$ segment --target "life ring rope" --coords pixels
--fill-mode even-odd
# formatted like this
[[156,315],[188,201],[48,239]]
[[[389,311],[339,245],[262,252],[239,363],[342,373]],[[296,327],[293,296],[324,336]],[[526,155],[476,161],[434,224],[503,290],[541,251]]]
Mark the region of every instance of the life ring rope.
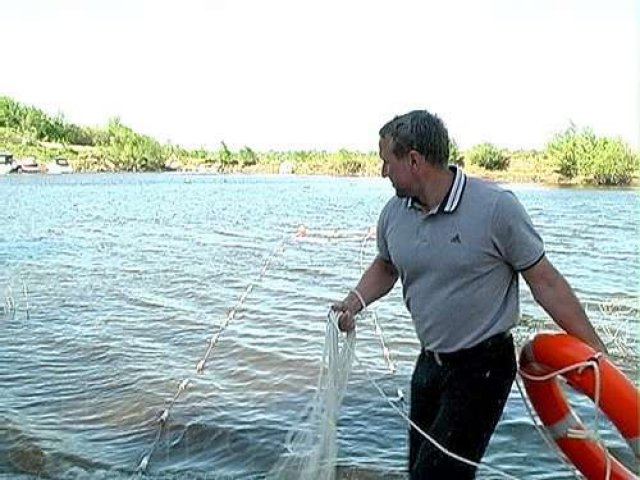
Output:
[[[637,447],[639,434],[638,407],[640,400],[637,387],[607,358],[579,340],[567,334],[546,332],[537,335],[521,349],[519,374],[526,388],[528,399],[535,411],[535,416],[526,401],[525,404],[539,432],[544,431],[543,437],[549,445],[553,439],[554,450],[565,460],[589,479],[627,480],[639,478],[608,451],[600,433],[600,416],[606,414],[628,443],[636,458],[640,458]],[[595,405],[593,427],[587,427],[575,413],[557,381],[562,380],[592,399]],[[542,429],[538,428],[536,417],[539,418]]]
[[549,429],[545,428],[542,422],[538,422],[537,419],[538,418],[534,412],[534,408],[527,396],[524,388],[521,384],[521,378],[516,378],[516,385],[519,391],[520,396],[527,411],[534,427],[549,449],[550,451],[554,452],[560,461],[573,473],[574,477],[580,479],[581,477],[574,465],[554,441],[551,435]]
[[[593,357],[585,361],[572,364],[568,366],[543,375],[533,375],[519,369],[520,376],[528,380],[540,382],[549,380],[575,370],[581,373],[587,368],[592,368],[594,373],[594,426],[593,431],[582,429],[573,428],[576,422],[571,422],[571,426],[567,425],[562,433],[566,434],[567,438],[588,440],[592,440],[598,443],[602,449],[604,453],[606,465],[605,480],[610,480],[611,476],[611,458],[609,452],[601,438],[599,430],[601,379],[599,367],[599,359],[603,356],[602,352],[597,352]],[[554,449],[561,451],[555,442],[550,442]],[[570,414],[572,418],[577,418],[571,409]],[[552,436],[555,438],[557,434]]]

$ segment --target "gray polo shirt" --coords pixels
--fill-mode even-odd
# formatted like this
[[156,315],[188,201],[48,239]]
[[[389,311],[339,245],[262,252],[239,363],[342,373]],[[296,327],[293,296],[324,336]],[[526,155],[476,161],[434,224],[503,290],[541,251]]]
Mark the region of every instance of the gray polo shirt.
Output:
[[404,301],[411,315],[419,340],[426,349],[444,353],[471,347],[493,335],[506,331],[514,325],[519,315],[518,272],[534,266],[544,255],[544,246],[528,215],[513,193],[486,181],[467,177],[460,168],[450,167],[456,174],[451,188],[438,208],[427,213],[413,199],[395,197],[389,200],[380,215],[377,232],[378,256],[393,264],[399,273],[402,284]]

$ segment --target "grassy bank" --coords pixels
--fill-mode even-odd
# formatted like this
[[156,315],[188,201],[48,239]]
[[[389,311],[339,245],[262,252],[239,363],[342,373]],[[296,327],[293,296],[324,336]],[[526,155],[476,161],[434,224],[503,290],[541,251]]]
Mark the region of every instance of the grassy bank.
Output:
[[[152,168],[148,168],[141,161],[137,168],[123,168],[98,146],[73,145],[45,141],[23,142],[19,134],[0,127],[0,151],[9,151],[17,157],[33,157],[42,165],[57,157],[66,157],[76,172],[160,171],[175,169],[187,172],[195,172],[276,174],[282,172],[303,175],[328,175],[379,176],[381,163],[376,152],[367,153],[343,151],[335,152],[313,151],[295,152],[253,152],[253,157],[235,158],[238,152],[231,152],[232,158],[220,162],[218,152],[208,152],[204,155],[187,151],[168,156]],[[508,166],[500,170],[491,170],[466,161],[465,152],[461,151],[457,163],[461,164],[469,174],[502,182],[517,183],[539,183],[555,185],[591,185],[595,183],[589,178],[577,176],[571,178],[561,175],[553,160],[540,151],[504,151],[509,160]],[[640,172],[636,168],[626,185],[640,186]]]
[[[500,182],[513,183],[536,183],[552,185],[571,185],[580,186],[599,185],[593,179],[585,175],[579,175],[568,177],[561,174],[554,160],[540,151],[516,151],[507,153],[509,160],[508,166],[502,170],[491,170],[475,165],[465,165],[465,171],[472,175]],[[631,173],[630,180],[619,185],[640,186],[640,170],[636,168]]]
[[[0,97],[0,151],[7,151],[18,157],[34,157],[38,163],[45,164],[57,157],[65,157],[76,172],[155,171],[171,170],[225,173],[277,173],[376,176],[380,174],[380,161],[376,152],[333,151],[279,151],[257,152],[246,146],[237,151],[232,151],[222,142],[219,150],[191,149],[171,144],[162,144],[153,138],[134,131],[115,118],[102,127],[79,126],[66,121],[62,115],[51,116],[35,107],[22,104],[8,97]],[[622,140],[596,136],[589,129],[579,130],[572,126],[565,131],[556,134],[542,150],[525,150],[511,151],[488,144],[477,145],[466,151],[459,150],[455,142],[451,143],[450,162],[463,165],[470,174],[507,182],[517,182],[559,184],[638,185],[640,181],[640,155],[629,148]]]

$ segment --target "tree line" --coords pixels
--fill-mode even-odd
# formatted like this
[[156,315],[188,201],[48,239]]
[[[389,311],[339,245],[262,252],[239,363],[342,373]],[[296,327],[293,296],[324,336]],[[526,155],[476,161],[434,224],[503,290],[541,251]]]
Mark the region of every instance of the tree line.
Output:
[[[57,156],[66,156],[77,171],[158,171],[169,168],[194,169],[200,167],[210,167],[222,172],[256,172],[275,173],[281,165],[288,163],[292,172],[297,174],[374,175],[380,172],[380,162],[376,152],[356,152],[343,149],[331,152],[319,150],[257,152],[246,146],[234,152],[222,141],[218,150],[190,149],[169,143],[161,143],[149,136],[136,132],[116,118],[111,118],[104,127],[86,127],[67,121],[62,113],[51,115],[33,106],[27,105],[6,96],[0,96],[0,149],[10,150],[17,155],[32,156],[45,161]],[[554,135],[542,150],[510,151],[489,143],[482,143],[462,152],[453,139],[450,144],[450,163],[463,165],[473,173],[500,175],[500,171],[515,174],[521,171],[524,178],[544,180],[552,177],[560,181],[576,181],[601,185],[626,185],[637,179],[640,166],[640,155],[621,139],[598,136],[589,128],[580,129],[571,124],[567,129]]]

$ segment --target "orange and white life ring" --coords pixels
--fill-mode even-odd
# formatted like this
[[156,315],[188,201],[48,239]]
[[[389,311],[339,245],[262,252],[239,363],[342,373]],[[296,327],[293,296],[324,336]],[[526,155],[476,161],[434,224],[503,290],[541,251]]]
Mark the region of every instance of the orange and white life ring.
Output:
[[[554,372],[560,372],[570,385],[592,399],[598,397],[598,405],[627,441],[638,459],[640,443],[639,392],[633,383],[606,357],[598,357],[593,349],[574,337],[563,333],[540,333],[524,346],[520,355],[520,370],[528,396],[540,418],[559,447],[587,479],[633,479],[637,477],[604,449],[600,442],[588,435],[586,429],[567,401],[555,375],[548,375]],[[597,380],[594,368],[600,373]],[[570,368],[575,365],[583,367]]]

